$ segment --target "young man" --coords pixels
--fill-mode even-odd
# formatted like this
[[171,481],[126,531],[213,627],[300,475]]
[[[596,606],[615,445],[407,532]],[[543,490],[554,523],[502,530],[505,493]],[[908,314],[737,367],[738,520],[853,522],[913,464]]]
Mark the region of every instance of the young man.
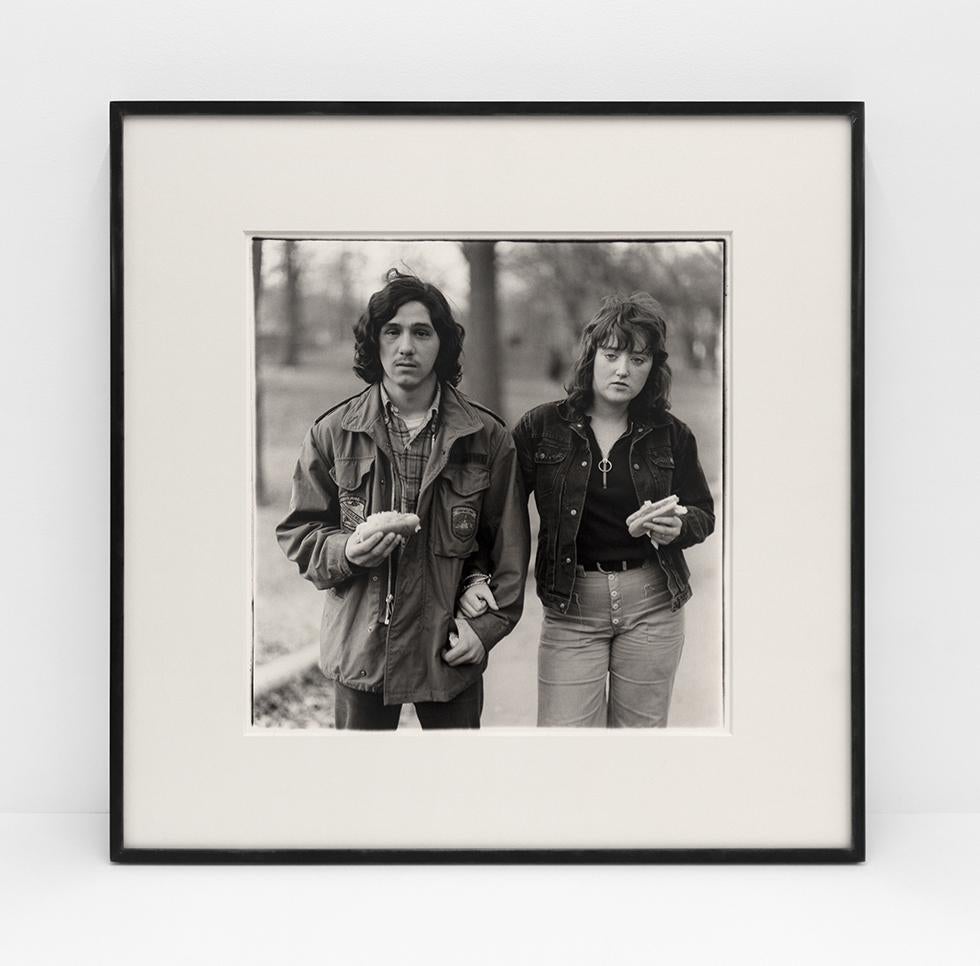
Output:
[[[307,435],[294,474],[290,512],[276,530],[283,551],[316,587],[327,591],[321,630],[321,670],[335,682],[335,721],[337,728],[396,729],[402,703],[414,703],[422,728],[478,728],[483,704],[482,676],[490,649],[513,628],[521,614],[529,551],[526,505],[520,494],[515,447],[503,421],[455,389],[461,377],[460,356],[464,333],[441,292],[432,285],[392,269],[382,290],[373,294],[355,329],[355,371],[369,388],[321,415]],[[454,618],[467,558],[488,561],[496,608],[470,620]],[[407,538],[380,532],[361,540],[351,534],[369,514],[388,510],[418,514],[422,530]]]

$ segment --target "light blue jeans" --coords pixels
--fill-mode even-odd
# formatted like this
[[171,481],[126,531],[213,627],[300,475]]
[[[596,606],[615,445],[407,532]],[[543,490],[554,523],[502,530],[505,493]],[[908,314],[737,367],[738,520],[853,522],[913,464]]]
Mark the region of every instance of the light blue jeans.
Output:
[[664,573],[657,561],[651,561],[631,570],[606,574],[577,568],[572,598],[565,613],[546,606],[538,657],[538,725],[585,727],[665,727],[672,689],[684,642],[684,610],[671,611],[671,599]]

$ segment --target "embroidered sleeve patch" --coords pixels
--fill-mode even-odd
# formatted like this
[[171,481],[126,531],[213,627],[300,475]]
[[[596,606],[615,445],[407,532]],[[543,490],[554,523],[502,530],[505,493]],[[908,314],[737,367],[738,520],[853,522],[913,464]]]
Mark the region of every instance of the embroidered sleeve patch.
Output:
[[451,511],[451,527],[453,535],[459,539],[468,539],[475,533],[477,522],[477,511],[473,506],[454,506]]
[[341,528],[345,531],[352,531],[361,523],[365,522],[365,502],[356,498],[342,497],[340,502],[341,518]]

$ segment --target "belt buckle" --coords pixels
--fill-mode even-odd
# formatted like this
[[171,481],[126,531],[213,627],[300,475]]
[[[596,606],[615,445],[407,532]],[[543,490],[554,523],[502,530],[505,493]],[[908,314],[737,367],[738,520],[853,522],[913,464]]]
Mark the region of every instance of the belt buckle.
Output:
[[618,572],[624,572],[628,569],[626,560],[622,560],[615,562],[619,565],[615,569],[605,570],[600,562],[596,561],[596,567],[599,572],[608,575],[612,575]]

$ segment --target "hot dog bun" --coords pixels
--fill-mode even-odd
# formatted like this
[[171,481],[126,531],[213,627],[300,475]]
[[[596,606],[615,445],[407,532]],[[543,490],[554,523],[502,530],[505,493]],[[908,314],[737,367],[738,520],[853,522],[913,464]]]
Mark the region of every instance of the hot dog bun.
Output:
[[378,532],[387,533],[396,533],[407,538],[421,529],[420,519],[416,514],[393,511],[384,511],[369,515],[364,522],[357,526],[354,533],[357,540],[364,540]]
[[646,533],[646,527],[650,522],[659,517],[673,517],[685,515],[687,511],[686,507],[679,504],[676,496],[673,495],[654,504],[648,500],[636,511],[627,518],[627,525],[630,536],[639,537]]

